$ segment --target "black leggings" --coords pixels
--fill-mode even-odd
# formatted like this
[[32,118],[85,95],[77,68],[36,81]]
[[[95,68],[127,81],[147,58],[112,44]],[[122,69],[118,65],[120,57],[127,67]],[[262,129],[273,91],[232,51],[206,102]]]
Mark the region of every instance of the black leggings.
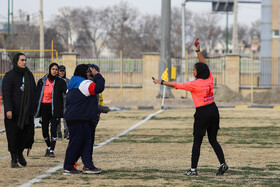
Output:
[[[51,147],[51,150],[54,150],[57,139],[57,126],[59,122],[59,118],[52,116],[52,104],[50,103],[42,103],[41,107],[42,121],[42,133],[45,141],[48,147]],[[50,127],[51,133],[51,138],[50,140],[49,129],[49,124],[51,124],[51,129]]]
[[215,104],[216,103],[212,103],[212,104],[205,106],[197,108],[194,116],[195,118],[193,136],[194,134],[194,139],[192,151],[191,167],[193,168],[197,168],[197,166],[200,154],[200,150],[204,135],[206,135],[205,134],[207,130],[208,138],[209,142],[214,150],[219,160],[220,164],[225,163],[225,160],[222,148],[221,147],[217,140],[217,135],[219,127],[219,114],[218,109]]
[[[192,150],[191,168],[197,168],[197,166],[200,154],[200,150],[203,139],[203,136],[199,135],[195,136],[194,135],[194,140]],[[221,147],[217,140],[217,134],[213,136],[208,134],[208,138],[209,142],[214,150],[217,156],[220,163],[220,164],[225,163],[225,160],[222,148]]]

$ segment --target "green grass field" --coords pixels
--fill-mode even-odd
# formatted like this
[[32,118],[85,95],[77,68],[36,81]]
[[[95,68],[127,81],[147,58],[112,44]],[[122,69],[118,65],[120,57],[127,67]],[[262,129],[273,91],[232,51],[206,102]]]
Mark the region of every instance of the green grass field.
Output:
[[[229,169],[224,176],[216,176],[215,174],[219,166],[218,160],[208,141],[207,136],[203,140],[198,168],[199,175],[195,177],[184,176],[184,172],[189,170],[192,144],[193,109],[176,109],[164,111],[127,134],[95,150],[93,156],[96,166],[103,168],[103,173],[98,175],[88,175],[66,176],[62,174],[62,169],[57,170],[56,172],[31,186],[280,186],[280,162],[279,158],[280,152],[280,119],[279,110],[275,109],[220,109],[221,123],[221,128],[218,135],[218,139],[223,148]],[[18,169],[9,168],[10,160],[7,150],[5,135],[0,136],[2,149],[0,153],[2,158],[0,162],[2,167],[0,181],[1,186],[14,186],[23,184],[63,162],[67,145],[67,140],[59,141],[57,145],[55,158],[44,158],[45,147],[40,129],[36,129],[36,141],[33,147],[31,154],[27,159],[28,163],[27,167]],[[96,133],[96,145],[122,132],[143,119],[154,111],[133,110],[113,112],[103,115]],[[78,169],[83,168],[80,160]]]

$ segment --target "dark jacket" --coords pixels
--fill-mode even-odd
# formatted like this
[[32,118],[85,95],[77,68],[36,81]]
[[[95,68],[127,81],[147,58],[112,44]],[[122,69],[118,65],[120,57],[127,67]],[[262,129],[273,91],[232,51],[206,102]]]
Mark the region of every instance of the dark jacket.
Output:
[[[98,113],[98,104],[97,100],[96,95],[100,93],[104,90],[105,85],[105,81],[103,77],[99,74],[97,74],[96,77],[96,81],[95,83],[90,80],[77,76],[72,77],[68,86],[68,91],[66,97],[66,111],[64,117],[67,120],[71,122],[72,121],[96,121]],[[90,88],[94,88],[94,93],[90,93]]]
[[[5,74],[2,84],[3,101],[4,105],[4,109],[5,113],[8,111],[12,111],[13,115],[19,115],[20,113],[20,109],[23,92],[20,88],[22,86],[23,82],[23,75],[22,75],[18,73],[13,69],[11,70]],[[36,84],[33,75],[29,70],[28,73],[30,85],[30,103],[29,114],[34,116],[36,107],[36,100],[34,99],[36,96]]]
[[[63,94],[67,93],[66,92],[67,87],[66,82],[62,79],[58,77],[55,77],[54,82],[52,97],[52,114],[54,117],[61,118],[63,117],[64,106],[63,103]],[[37,110],[35,116],[36,117],[40,117],[42,116],[41,111],[41,101],[42,103],[44,89],[48,75],[48,74],[38,80],[37,87]]]

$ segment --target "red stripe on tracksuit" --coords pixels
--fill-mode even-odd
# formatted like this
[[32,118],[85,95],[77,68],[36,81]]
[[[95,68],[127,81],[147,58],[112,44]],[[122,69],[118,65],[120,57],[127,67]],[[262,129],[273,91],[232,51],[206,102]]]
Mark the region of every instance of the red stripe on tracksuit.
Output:
[[91,83],[89,86],[88,90],[89,90],[90,95],[95,95],[95,88],[96,84],[95,83]]

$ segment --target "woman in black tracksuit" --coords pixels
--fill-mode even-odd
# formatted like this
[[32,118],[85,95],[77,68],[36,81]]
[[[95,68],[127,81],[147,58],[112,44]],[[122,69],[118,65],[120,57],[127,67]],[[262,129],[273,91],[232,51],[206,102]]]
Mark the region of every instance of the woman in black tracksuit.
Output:
[[200,154],[200,150],[203,138],[207,132],[209,141],[216,154],[221,165],[220,166],[216,174],[217,175],[223,175],[228,168],[228,166],[225,161],[223,150],[217,140],[217,135],[219,127],[219,112],[217,107],[214,101],[214,91],[213,78],[212,74],[209,69],[204,58],[200,52],[200,45],[198,42],[196,45],[196,51],[200,62],[196,63],[193,70],[193,74],[196,80],[183,83],[171,82],[167,82],[160,80],[154,79],[154,84],[160,84],[172,87],[179,89],[186,90],[191,92],[195,107],[196,107],[196,111],[194,115],[195,120],[194,125],[193,133],[194,139],[192,150],[191,169],[184,174],[187,175],[198,175],[197,170],[197,166]]
[[34,116],[36,105],[35,94],[36,96],[36,84],[33,75],[27,67],[26,64],[26,56],[22,53],[17,53],[14,57],[12,62],[13,64],[13,69],[6,73],[3,80],[2,88],[5,117],[4,121],[8,144],[8,149],[11,154],[11,168],[19,168],[18,162],[23,166],[28,165],[23,155],[23,150],[26,148],[31,148],[34,141]]
[[[37,111],[35,117],[42,117],[42,133],[45,141],[47,145],[47,149],[45,155],[47,157],[55,157],[54,152],[55,146],[57,139],[57,126],[60,120],[63,116],[64,107],[63,100],[63,96],[66,92],[67,87],[65,82],[63,79],[59,78],[57,74],[58,70],[58,64],[52,63],[49,67],[49,73],[47,74],[38,81],[37,88]],[[49,133],[49,125],[51,122],[51,140]]]

